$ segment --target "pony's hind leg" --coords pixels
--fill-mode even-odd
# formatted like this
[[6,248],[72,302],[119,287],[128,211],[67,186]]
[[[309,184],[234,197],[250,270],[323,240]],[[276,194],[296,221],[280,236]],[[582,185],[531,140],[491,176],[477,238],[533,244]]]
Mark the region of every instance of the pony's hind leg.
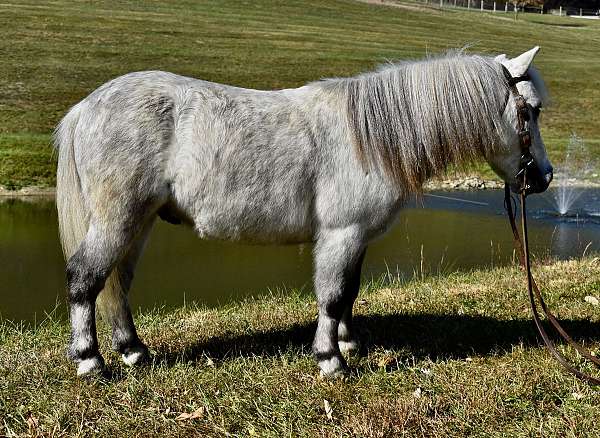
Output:
[[155,219],[152,218],[135,239],[125,256],[119,263],[109,278],[98,298],[98,306],[105,321],[109,323],[112,329],[112,349],[120,353],[125,364],[132,366],[142,363],[150,358],[149,351],[145,344],[140,339],[136,330],[128,301],[128,295],[134,275],[135,268]]
[[348,297],[349,301],[344,310],[338,328],[338,344],[341,352],[344,353],[358,350],[359,344],[354,328],[352,318],[353,305],[359,293],[360,285],[361,270],[366,250],[365,248],[353,265],[349,267],[349,273],[347,281],[344,285],[344,296]]
[[361,231],[356,227],[350,227],[343,229],[329,230],[321,232],[315,248],[315,287],[319,312],[317,328],[313,345],[313,352],[323,375],[335,377],[346,373],[348,369],[340,350],[338,342],[338,333],[340,321],[346,309],[351,306],[355,295],[355,287],[346,287],[356,282],[356,267],[364,252],[364,245]]
[[71,340],[69,348],[69,357],[78,364],[78,376],[100,371],[104,368],[104,361],[99,351],[96,330],[95,308],[98,295],[104,287],[111,273],[119,261],[125,255],[139,228],[132,224],[132,220],[116,220],[111,223],[95,221],[93,216],[87,233],[77,250],[69,259],[67,263],[67,283],[71,322]]
[[120,254],[118,246],[116,247],[107,234],[92,224],[89,228],[86,236],[76,252],[70,257],[67,263],[67,285],[70,308],[71,330],[71,339],[68,353],[70,358],[78,364],[78,376],[102,370],[104,366],[104,361],[98,349],[95,314],[95,302]]

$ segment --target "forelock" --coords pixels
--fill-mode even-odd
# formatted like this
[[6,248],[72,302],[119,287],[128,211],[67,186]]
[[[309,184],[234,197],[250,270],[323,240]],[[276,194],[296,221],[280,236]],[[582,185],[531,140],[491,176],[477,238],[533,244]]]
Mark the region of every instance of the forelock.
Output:
[[550,103],[550,97],[548,91],[542,78],[538,71],[535,67],[531,66],[528,70],[529,75],[531,78],[531,82],[539,99],[540,99],[542,104],[546,105]]

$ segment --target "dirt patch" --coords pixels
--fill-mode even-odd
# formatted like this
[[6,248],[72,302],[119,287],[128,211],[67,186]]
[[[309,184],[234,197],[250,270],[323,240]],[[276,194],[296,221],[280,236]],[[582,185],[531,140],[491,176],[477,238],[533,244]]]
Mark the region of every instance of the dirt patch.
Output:
[[375,4],[373,5],[387,6],[394,7],[402,9],[416,11],[420,11],[427,10],[428,12],[432,12],[436,13],[440,11],[437,8],[427,5],[409,4],[386,0],[356,0],[362,3]]
[[56,189],[53,187],[44,187],[34,186],[24,187],[18,190],[11,190],[4,187],[0,185],[0,198],[7,199],[15,198],[38,197],[54,197],[56,194]]
[[504,182],[497,180],[486,180],[476,176],[465,176],[465,177],[442,179],[437,179],[431,180],[425,183],[424,188],[426,190],[473,190],[496,189],[500,189],[504,187]]

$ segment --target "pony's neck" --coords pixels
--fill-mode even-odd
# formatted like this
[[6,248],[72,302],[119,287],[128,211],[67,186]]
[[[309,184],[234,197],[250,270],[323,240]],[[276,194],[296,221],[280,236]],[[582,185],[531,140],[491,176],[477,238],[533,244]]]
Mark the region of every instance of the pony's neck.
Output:
[[342,80],[337,85],[345,95],[348,125],[360,160],[367,168],[381,169],[385,175],[405,189],[419,190],[426,178],[444,173],[450,165],[461,165],[483,158],[499,145],[502,122],[502,113],[506,89],[505,80],[499,65],[489,58],[456,54],[424,61],[406,62],[387,66],[377,71]]

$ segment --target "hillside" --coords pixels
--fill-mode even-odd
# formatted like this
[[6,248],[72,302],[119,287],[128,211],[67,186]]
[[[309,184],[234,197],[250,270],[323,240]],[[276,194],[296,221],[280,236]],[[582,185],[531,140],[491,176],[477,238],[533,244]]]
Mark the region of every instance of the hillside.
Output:
[[58,0],[54,2],[31,0],[0,5],[0,26],[3,30],[0,45],[3,60],[0,69],[0,184],[14,189],[26,185],[53,186],[54,166],[49,145],[51,131],[68,108],[107,80],[127,72],[150,69],[161,69],[218,82],[263,89],[294,87],[322,77],[353,75],[391,59],[415,58],[467,46],[469,51],[491,54],[506,53],[513,56],[539,44],[542,50],[536,61],[546,80],[553,97],[553,105],[545,110],[542,121],[545,138],[552,155],[558,157],[573,130],[592,146],[599,145],[600,124],[594,122],[593,112],[600,97],[600,89],[595,78],[600,77],[600,23],[525,13],[516,22],[510,15],[425,8],[413,2],[401,8],[350,1],[299,0],[291,2],[270,0],[245,1],[183,1],[175,3],[156,1],[95,2]]

